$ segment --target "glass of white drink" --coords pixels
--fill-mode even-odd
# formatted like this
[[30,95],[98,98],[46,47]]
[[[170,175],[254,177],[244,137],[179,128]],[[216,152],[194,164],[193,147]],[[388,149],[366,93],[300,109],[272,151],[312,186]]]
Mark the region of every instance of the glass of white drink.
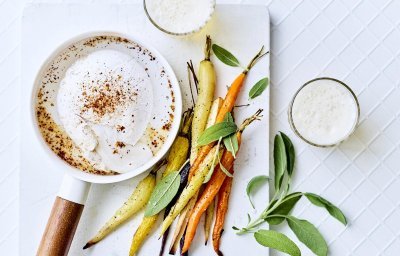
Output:
[[188,35],[200,31],[207,23],[210,20],[215,8],[216,0],[144,0],[144,10],[151,23],[160,30],[168,34],[175,35]]
[[314,79],[304,84],[295,94],[290,104],[288,112],[289,122],[294,132],[302,139],[306,142],[314,146],[323,147],[327,147],[336,145],[349,137],[354,131],[358,122],[360,114],[360,108],[357,98],[351,88],[342,82],[336,79],[325,77]]

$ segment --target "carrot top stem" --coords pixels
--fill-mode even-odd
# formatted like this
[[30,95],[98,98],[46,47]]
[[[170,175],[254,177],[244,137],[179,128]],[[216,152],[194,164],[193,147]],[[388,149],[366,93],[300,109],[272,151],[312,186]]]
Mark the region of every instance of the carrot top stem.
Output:
[[199,81],[195,71],[194,68],[194,66],[192,60],[191,60],[187,62],[187,66],[190,72],[189,73],[189,82],[190,80],[190,74],[192,75],[195,87],[196,87],[196,93],[198,93],[199,89],[198,90],[198,85]]
[[253,58],[247,66],[243,72],[243,73],[247,74],[250,70],[258,61],[259,60],[264,56],[270,52],[268,51],[264,53],[263,54],[264,46],[262,46],[260,50]]
[[242,123],[238,131],[239,132],[243,132],[245,128],[249,125],[254,121],[256,120],[260,120],[262,116],[261,114],[263,111],[263,109],[258,109],[253,115],[245,119]]
[[204,52],[205,57],[204,60],[208,61],[210,60],[211,44],[212,46],[211,39],[211,38],[208,34],[206,38],[206,43],[205,47]]

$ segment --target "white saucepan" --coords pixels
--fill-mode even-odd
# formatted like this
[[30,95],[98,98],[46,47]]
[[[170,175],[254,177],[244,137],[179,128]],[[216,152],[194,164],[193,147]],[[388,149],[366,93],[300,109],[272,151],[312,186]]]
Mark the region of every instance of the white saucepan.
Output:
[[[126,180],[136,176],[148,170],[167,153],[178,131],[182,112],[182,100],[178,81],[171,67],[158,51],[148,45],[129,35],[111,32],[93,32],[77,36],[69,40],[56,49],[48,58],[42,66],[34,82],[32,93],[32,120],[33,128],[43,148],[57,165],[59,170],[48,170],[52,171],[64,171],[65,175],[61,187],[57,196],[38,250],[37,255],[67,255],[71,243],[83,209],[91,183],[111,183]],[[150,78],[153,94],[151,118],[148,125],[153,132],[158,132],[157,137],[163,137],[162,143],[158,143],[158,148],[153,150],[153,157],[143,164],[127,172],[115,175],[102,175],[83,171],[71,165],[62,159],[62,155],[50,141],[43,134],[43,129],[39,128],[40,122],[37,116],[37,106],[44,106],[47,112],[54,122],[59,125],[60,121],[58,116],[56,98],[59,84],[68,68],[79,59],[94,51],[102,49],[111,49],[124,52],[129,55],[144,68]],[[51,133],[50,129],[47,133]]]

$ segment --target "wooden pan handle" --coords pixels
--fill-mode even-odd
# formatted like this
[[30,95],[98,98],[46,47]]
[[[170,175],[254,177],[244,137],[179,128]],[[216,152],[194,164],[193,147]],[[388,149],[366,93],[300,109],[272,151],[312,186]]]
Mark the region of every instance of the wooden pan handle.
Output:
[[57,196],[52,209],[49,219],[38,250],[37,255],[40,256],[67,256],[70,246],[72,241],[82,213],[84,205],[73,202],[67,200]]

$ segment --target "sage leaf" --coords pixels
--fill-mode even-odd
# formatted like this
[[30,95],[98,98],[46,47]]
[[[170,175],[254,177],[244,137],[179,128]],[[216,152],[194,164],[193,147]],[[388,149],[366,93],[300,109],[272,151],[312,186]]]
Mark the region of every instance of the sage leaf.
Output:
[[309,248],[314,253],[319,256],[326,256],[328,252],[328,247],[325,240],[316,227],[311,223],[306,220],[301,220],[296,218],[292,216],[288,216],[286,220],[287,220],[288,224],[291,229],[295,234],[299,240]]
[[212,49],[217,58],[222,62],[227,65],[235,67],[241,66],[237,58],[231,53],[225,49],[216,44],[212,44]]
[[295,159],[295,152],[293,144],[288,136],[282,132],[279,133],[281,134],[285,147],[285,148],[287,159],[287,170],[289,177],[291,177],[294,169]]
[[265,77],[260,80],[250,89],[249,94],[249,98],[252,99],[253,99],[262,94],[267,87],[269,83],[269,81],[268,77]]
[[213,125],[205,130],[200,136],[198,140],[198,146],[202,146],[218,140],[221,138],[228,136],[237,131],[237,127],[235,123],[231,122],[222,122]]
[[258,243],[266,247],[272,248],[276,250],[280,251],[292,256],[301,256],[301,252],[297,245],[290,239],[285,235],[276,231],[272,230],[258,230],[254,235],[255,238]]
[[220,168],[225,175],[231,178],[233,178],[233,174],[228,171],[223,165],[220,161],[219,159],[219,164]]
[[144,216],[152,216],[158,213],[163,209],[171,202],[178,191],[181,177],[178,171],[173,171],[161,180],[156,186],[153,191],[146,208]]
[[225,115],[224,120],[226,122],[234,122],[234,120],[232,114],[229,112]]
[[221,162],[220,156],[218,153],[218,156],[219,166],[223,173],[224,171],[225,175],[231,178],[233,178],[233,174],[230,173],[229,170],[226,169]]
[[311,193],[306,193],[304,194],[311,203],[317,206],[325,208],[329,213],[331,216],[335,218],[339,221],[344,225],[347,225],[347,221],[345,216],[339,208],[334,205],[330,202],[318,195]]
[[269,180],[269,177],[264,175],[260,175],[260,176],[253,177],[249,182],[246,188],[246,192],[252,207],[255,208],[252,199],[251,195],[253,191],[265,182]]
[[[283,215],[285,216],[289,214],[297,203],[301,198],[303,193],[297,192],[296,193],[292,193],[284,197],[284,198],[278,206],[272,211],[267,215]],[[284,221],[286,219],[283,217],[267,217],[266,219],[269,224],[272,225],[278,225]],[[270,205],[276,204],[276,200],[275,199]]]
[[225,147],[228,151],[232,153],[233,157],[236,158],[236,154],[239,148],[237,136],[235,133],[223,138],[223,142],[225,146]]
[[274,153],[273,151],[274,156],[275,176],[275,191],[279,191],[282,184],[283,177],[286,169],[287,169],[287,161],[286,154],[285,145],[282,138],[278,133],[275,137],[274,142]]
[[216,161],[219,155],[220,153],[221,155],[220,146],[221,139],[219,139],[216,148],[215,154],[214,154],[212,162],[209,170],[203,182],[203,184],[207,183],[210,180],[213,173],[216,165]]

